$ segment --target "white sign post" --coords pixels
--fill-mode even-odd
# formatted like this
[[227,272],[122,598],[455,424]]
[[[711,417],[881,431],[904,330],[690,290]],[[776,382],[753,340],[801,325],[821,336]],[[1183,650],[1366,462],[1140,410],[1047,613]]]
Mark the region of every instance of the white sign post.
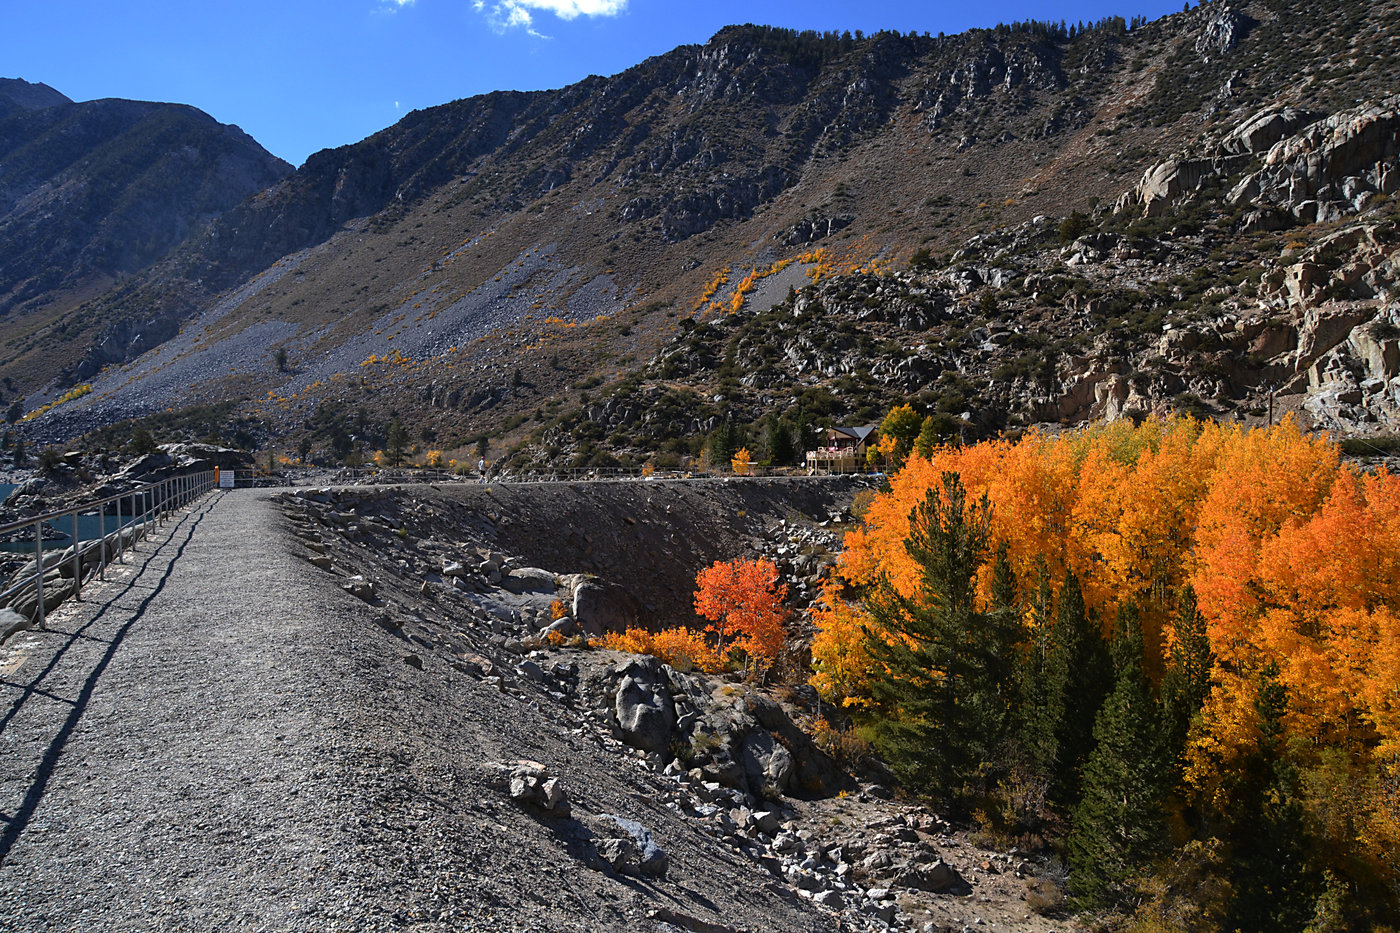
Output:
[[232,489],[235,485],[235,472],[232,470],[219,470],[219,488]]

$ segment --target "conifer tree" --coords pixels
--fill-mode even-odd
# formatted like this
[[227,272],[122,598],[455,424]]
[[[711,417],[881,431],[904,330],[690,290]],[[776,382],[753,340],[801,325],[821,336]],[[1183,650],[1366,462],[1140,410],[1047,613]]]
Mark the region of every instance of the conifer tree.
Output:
[[770,461],[775,465],[791,465],[797,460],[797,451],[787,422],[774,418],[769,425],[767,435],[767,448]]
[[1093,729],[1096,715],[1113,682],[1112,665],[1099,626],[1086,608],[1078,578],[1068,571],[1059,594],[1057,610],[1045,664],[1044,715],[1047,727],[1053,735],[1051,799],[1063,806],[1070,806],[1079,798],[1080,772],[1094,744]]
[[1029,612],[1035,624],[1019,655],[1016,675],[1018,704],[1017,757],[1023,780],[1048,787],[1056,755],[1055,736],[1061,714],[1061,703],[1050,703],[1047,664],[1053,629],[1055,602],[1048,571],[1043,559],[1038,562],[1036,589],[1029,602]]
[[1194,590],[1189,585],[1182,590],[1177,612],[1172,623],[1172,641],[1160,689],[1164,751],[1171,768],[1173,786],[1180,780],[1181,760],[1192,723],[1202,707],[1210,691],[1210,678],[1214,660],[1203,616],[1198,611]]
[[992,759],[1005,738],[1011,707],[1011,660],[1015,627],[1010,613],[1003,611],[980,612],[975,603],[974,576],[986,557],[991,509],[985,497],[969,505],[958,474],[946,473],[912,514],[906,549],[919,566],[922,590],[916,599],[902,597],[885,584],[870,607],[880,630],[890,633],[888,638],[869,636],[869,651],[877,673],[870,682],[871,694],[882,715],[877,721],[876,744],[902,781],[913,789],[950,800],[976,779],[980,767]]
[[1280,681],[1278,665],[1270,660],[1258,673],[1255,709],[1259,716],[1259,745],[1246,761],[1233,795],[1233,815],[1227,828],[1236,895],[1231,906],[1228,928],[1250,933],[1280,930],[1302,930],[1313,917],[1315,898],[1324,892],[1323,876],[1309,860],[1309,838],[1299,790],[1299,775],[1286,750],[1283,718],[1288,708],[1288,692]]
[[396,416],[391,423],[387,438],[387,449],[390,465],[397,466],[403,461],[410,439],[409,434],[401,419]]
[[992,595],[992,608],[1008,612],[1019,612],[1018,602],[1017,583],[1009,558],[1008,545],[1004,539],[998,544],[993,566]]
[[1083,795],[1073,813],[1073,824],[1069,839],[1072,891],[1086,907],[1127,902],[1133,877],[1160,851],[1166,839],[1163,807],[1164,771],[1158,712],[1143,666],[1143,640],[1136,611],[1129,607],[1119,612],[1113,648],[1114,687],[1096,715],[1093,731],[1094,746],[1083,771]]

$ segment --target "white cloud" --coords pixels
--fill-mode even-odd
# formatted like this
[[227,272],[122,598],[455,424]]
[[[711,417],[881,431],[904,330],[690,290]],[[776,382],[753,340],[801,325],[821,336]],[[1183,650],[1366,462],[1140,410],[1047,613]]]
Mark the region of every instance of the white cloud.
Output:
[[616,16],[626,8],[627,0],[496,0],[488,5],[487,0],[473,0],[473,6],[476,11],[484,14],[493,29],[500,33],[512,28],[523,28],[531,35],[544,38],[534,27],[534,12],[548,12],[563,20],[572,20],[580,16]]

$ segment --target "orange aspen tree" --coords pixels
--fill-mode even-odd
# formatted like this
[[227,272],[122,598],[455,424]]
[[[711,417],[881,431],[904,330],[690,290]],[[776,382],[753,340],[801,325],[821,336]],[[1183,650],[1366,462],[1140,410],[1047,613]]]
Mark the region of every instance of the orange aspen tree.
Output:
[[732,647],[748,654],[751,670],[765,671],[778,656],[786,636],[787,611],[782,605],[787,593],[787,585],[778,583],[778,570],[771,560],[758,559],[717,562],[697,573],[695,603],[696,613],[711,621],[706,630],[716,634],[718,652],[722,655]]

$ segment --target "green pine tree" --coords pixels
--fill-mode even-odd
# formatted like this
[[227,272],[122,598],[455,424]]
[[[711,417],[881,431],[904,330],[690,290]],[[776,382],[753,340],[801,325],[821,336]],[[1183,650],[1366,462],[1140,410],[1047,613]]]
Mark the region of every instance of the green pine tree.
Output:
[[1010,563],[1007,541],[1003,540],[998,545],[993,565],[992,596],[992,608],[1008,612],[1018,612],[1019,608],[1016,577]]
[[1047,779],[1055,756],[1054,741],[1060,714],[1058,707],[1052,709],[1049,700],[1047,665],[1053,627],[1045,623],[1054,617],[1055,602],[1049,576],[1044,560],[1039,559],[1035,592],[1029,597],[1029,611],[1036,624],[1034,634],[1028,639],[1020,656],[1017,671],[1020,724],[1018,741],[1024,765],[1033,773]]
[[1081,771],[1094,745],[1093,730],[1096,715],[1113,682],[1112,664],[1098,624],[1086,608],[1078,578],[1068,571],[1059,594],[1056,614],[1045,663],[1044,716],[1046,727],[1054,734],[1050,783],[1050,799],[1064,807],[1072,806],[1080,795]]
[[1300,777],[1286,749],[1283,719],[1288,707],[1287,688],[1278,681],[1278,666],[1272,660],[1259,672],[1255,705],[1259,718],[1259,745],[1247,759],[1230,796],[1232,802],[1225,829],[1231,851],[1235,897],[1231,905],[1228,928],[1246,933],[1282,930],[1303,930],[1315,914],[1318,898],[1326,893],[1325,877],[1310,861],[1308,852],[1317,850],[1315,841],[1310,838],[1300,795]]
[[388,432],[386,452],[391,466],[397,466],[402,463],[408,446],[410,442],[410,436],[400,417],[395,416],[392,421]]
[[1166,784],[1158,712],[1143,666],[1143,640],[1136,611],[1128,607],[1118,615],[1113,649],[1114,687],[1098,711],[1093,728],[1094,746],[1083,771],[1083,794],[1073,813],[1073,824],[1067,843],[1070,855],[1072,891],[1085,907],[1127,903],[1133,891],[1131,879],[1148,865],[1166,842],[1165,818],[1162,803]]
[[1161,684],[1162,731],[1165,753],[1172,767],[1172,785],[1179,783],[1183,766],[1182,758],[1192,723],[1202,708],[1210,690],[1210,678],[1214,660],[1203,616],[1199,613],[1193,589],[1189,585],[1182,590],[1177,613],[1173,620],[1171,645]]
[[870,605],[876,622],[895,637],[888,641],[871,637],[869,647],[878,675],[872,679],[871,692],[881,716],[875,725],[876,745],[906,786],[950,801],[965,787],[976,783],[1000,753],[1013,709],[1011,666],[1017,628],[1012,612],[976,609],[974,576],[986,557],[991,508],[986,496],[970,505],[958,475],[945,472],[940,488],[931,489],[911,517],[911,532],[904,545],[922,572],[919,598],[905,599],[886,584]]
[[767,448],[770,461],[775,465],[790,465],[796,463],[797,453],[790,428],[787,422],[774,418],[769,425],[767,435]]
[[710,434],[707,443],[709,457],[713,468],[727,469],[733,455],[740,447],[734,426],[726,419],[720,423]]

